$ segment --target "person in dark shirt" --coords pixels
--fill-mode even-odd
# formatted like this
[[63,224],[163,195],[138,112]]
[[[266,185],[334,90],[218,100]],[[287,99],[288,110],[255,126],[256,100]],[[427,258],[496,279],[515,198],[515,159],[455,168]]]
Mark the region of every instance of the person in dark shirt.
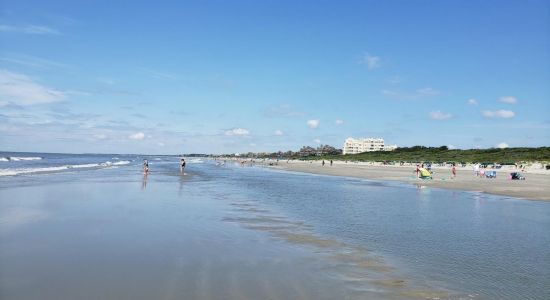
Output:
[[185,170],[186,163],[184,158],[181,158],[180,161],[180,172],[183,173],[184,173],[184,168]]

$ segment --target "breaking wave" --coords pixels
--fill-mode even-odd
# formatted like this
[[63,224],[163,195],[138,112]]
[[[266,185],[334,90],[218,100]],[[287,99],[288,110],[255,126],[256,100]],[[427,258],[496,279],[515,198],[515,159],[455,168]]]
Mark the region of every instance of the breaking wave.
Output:
[[130,164],[130,161],[121,161],[115,162],[105,161],[107,162],[99,163],[85,164],[67,165],[47,167],[27,168],[16,168],[0,169],[0,176],[12,176],[24,174],[39,174],[56,172],[67,171],[75,169],[96,169],[114,166],[117,166]]
[[0,157],[0,161],[8,162],[9,161],[25,161],[40,160],[43,158],[41,157]]

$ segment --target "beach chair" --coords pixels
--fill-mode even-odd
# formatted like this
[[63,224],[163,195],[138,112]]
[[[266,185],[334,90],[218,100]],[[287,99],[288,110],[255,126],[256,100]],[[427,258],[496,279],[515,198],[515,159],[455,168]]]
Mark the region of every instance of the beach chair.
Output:
[[485,177],[488,178],[496,178],[496,171],[486,171],[485,173]]
[[513,180],[525,180],[525,177],[519,172],[513,172],[511,173],[510,174],[510,179]]

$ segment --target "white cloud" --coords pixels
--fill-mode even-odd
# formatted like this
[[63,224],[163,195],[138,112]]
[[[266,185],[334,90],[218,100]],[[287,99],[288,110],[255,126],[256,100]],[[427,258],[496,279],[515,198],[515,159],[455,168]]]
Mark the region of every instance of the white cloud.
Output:
[[430,117],[435,120],[446,120],[451,118],[452,116],[452,114],[448,113],[444,113],[440,111],[432,111],[434,112],[430,112]]
[[387,97],[392,98],[399,100],[417,100],[436,96],[442,93],[430,87],[425,88],[420,88],[413,92],[405,92],[393,90],[386,90],[386,89],[381,91],[383,95]]
[[322,143],[321,142],[321,140],[317,138],[318,139],[314,139],[313,141],[318,144]]
[[104,77],[100,77],[96,78],[97,81],[103,84],[108,85],[114,85],[116,84],[116,80],[110,78]]
[[308,120],[307,122],[307,126],[312,129],[314,129],[318,128],[320,121],[315,119],[311,119],[313,120]]
[[345,122],[343,120],[339,119],[338,118],[335,122],[336,125],[338,126],[343,124]]
[[450,144],[446,147],[448,147],[448,149],[452,150],[458,148],[454,145]]
[[233,128],[235,129],[227,130],[225,133],[226,136],[246,136],[250,134],[249,130],[242,128]]
[[374,69],[380,67],[381,58],[377,56],[370,55],[369,53],[365,53],[363,57],[360,62],[360,64],[364,64],[367,65],[368,69]]
[[506,143],[504,142],[502,142],[494,146],[497,148],[504,149],[504,148],[508,148],[510,146]]
[[129,139],[138,140],[143,140],[145,138],[145,134],[142,132],[138,132],[134,134],[130,134]]
[[401,93],[395,91],[387,90],[382,90],[382,94],[385,96],[399,98],[401,98]]
[[499,98],[499,102],[510,104],[516,104],[518,99],[512,96],[504,96]]
[[0,103],[13,103],[19,105],[29,105],[49,103],[63,100],[65,97],[65,93],[39,84],[29,77],[25,75],[0,69]]
[[178,76],[170,73],[154,70],[155,69],[145,68],[142,67],[137,69],[141,71],[141,72],[146,73],[152,77],[156,79],[167,80],[177,80],[178,78]]
[[43,69],[65,69],[70,68],[70,66],[59,62],[55,61],[34,56],[27,55],[23,54],[17,54],[11,53],[13,54],[4,54],[0,59],[0,60],[8,63],[20,65],[28,67]]
[[280,130],[275,130],[274,133],[274,135],[278,136],[282,136],[285,134]]
[[48,27],[44,26],[32,25],[20,26],[4,25],[0,25],[0,32],[14,33],[35,34],[50,34],[57,35],[61,34],[58,30]]
[[430,87],[425,87],[427,88],[423,88],[416,90],[417,94],[425,96],[435,96],[440,94],[440,92]]
[[166,144],[162,142],[158,142],[157,145],[161,147],[164,147],[165,145]]
[[468,99],[467,102],[467,104],[472,105],[478,105],[478,104],[477,100],[472,98],[473,99]]
[[513,111],[507,110],[498,110],[494,111],[483,111],[482,114],[484,117],[491,118],[511,118],[515,116],[515,114]]
[[96,134],[92,136],[96,139],[103,140],[101,139],[106,139],[107,137],[107,135],[103,134]]
[[301,117],[305,115],[303,112],[300,112],[295,110],[288,104],[281,104],[281,105],[274,107],[269,108],[265,111],[265,115],[268,117],[284,117],[288,118],[297,117]]
[[401,83],[402,80],[401,79],[399,76],[394,76],[388,79],[387,80],[388,83],[395,84]]

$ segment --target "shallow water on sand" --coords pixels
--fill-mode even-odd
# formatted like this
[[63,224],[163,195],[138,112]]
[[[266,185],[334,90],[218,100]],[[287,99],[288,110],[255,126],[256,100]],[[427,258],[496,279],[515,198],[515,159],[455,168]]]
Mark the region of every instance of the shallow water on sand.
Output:
[[281,211],[291,219],[299,220],[312,226],[319,235],[350,245],[364,247],[385,261],[384,268],[397,268],[398,280],[405,278],[404,282],[391,278],[390,283],[404,285],[424,283],[430,288],[459,292],[451,297],[472,297],[484,299],[547,299],[550,291],[550,203],[517,199],[458,191],[424,188],[390,182],[373,181],[273,171],[265,177],[263,170],[242,170],[238,181],[245,181],[248,193],[262,195],[260,202]]
[[139,174],[139,162],[118,168],[93,169],[86,172],[24,175],[0,180],[0,299],[116,298],[121,299],[181,298],[192,299],[364,299],[436,298],[443,299],[546,299],[550,291],[550,203],[529,201],[464,192],[413,187],[401,184],[283,172],[232,165],[218,166],[211,162],[189,164],[185,176],[180,176],[176,158],[163,158],[151,164],[151,172],[146,178]]

